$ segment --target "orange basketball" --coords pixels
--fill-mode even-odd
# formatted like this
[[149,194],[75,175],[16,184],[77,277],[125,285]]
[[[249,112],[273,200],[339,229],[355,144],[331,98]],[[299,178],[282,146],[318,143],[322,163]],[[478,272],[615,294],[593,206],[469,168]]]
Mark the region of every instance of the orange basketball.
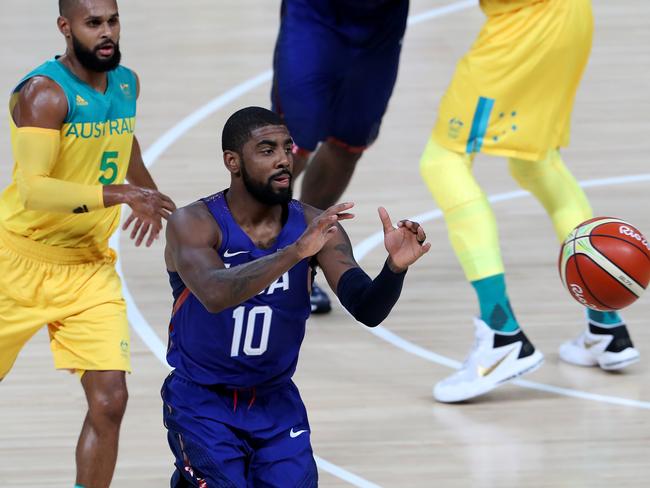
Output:
[[559,258],[559,272],[564,285],[578,302],[592,309],[603,311],[619,310],[629,305],[639,298],[650,282],[650,243],[633,225],[619,219],[607,217],[598,217],[583,222],[571,232],[562,245]]

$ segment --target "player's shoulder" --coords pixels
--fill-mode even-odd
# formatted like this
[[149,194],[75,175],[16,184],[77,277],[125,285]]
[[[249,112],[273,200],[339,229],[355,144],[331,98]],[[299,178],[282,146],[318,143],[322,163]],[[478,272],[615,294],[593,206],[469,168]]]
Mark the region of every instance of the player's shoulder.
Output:
[[185,227],[191,225],[204,225],[213,224],[218,227],[219,226],[206,205],[203,201],[199,200],[183,207],[181,207],[174,211],[169,218],[169,225]]
[[209,242],[213,244],[220,241],[221,235],[221,229],[219,225],[204,202],[200,200],[188,205],[177,209],[169,216],[167,224],[167,235],[177,240],[188,242],[202,243]]
[[54,80],[46,76],[37,75],[27,80],[23,86],[19,89],[17,104],[19,112],[22,120],[16,122],[20,126],[41,126],[41,121],[48,127],[58,127],[65,118],[68,112],[68,103],[66,95],[62,87]]
[[66,100],[64,91],[60,84],[50,77],[43,75],[35,75],[27,80],[22,86],[19,91],[20,99],[27,101],[32,101],[38,98],[51,103],[55,103],[59,99]]

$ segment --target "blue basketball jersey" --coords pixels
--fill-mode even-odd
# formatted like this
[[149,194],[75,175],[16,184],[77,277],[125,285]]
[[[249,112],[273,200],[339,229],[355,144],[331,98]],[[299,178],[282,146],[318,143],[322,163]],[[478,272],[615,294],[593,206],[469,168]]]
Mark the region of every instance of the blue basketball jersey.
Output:
[[[310,312],[308,285],[310,270],[308,260],[304,259],[260,293],[237,306],[226,309],[218,313],[210,313],[183,283],[177,273],[169,273],[175,300],[170,326],[167,359],[178,375],[201,385],[220,385],[233,388],[246,388],[256,386],[272,386],[288,382],[295,370],[301,345],[305,332],[305,324]],[[301,203],[293,199],[288,205],[287,219],[273,246],[268,249],[259,249],[235,221],[228,207],[224,191],[202,199],[219,225],[223,237],[218,252],[226,267],[234,267],[266,256],[295,242],[307,228]]]

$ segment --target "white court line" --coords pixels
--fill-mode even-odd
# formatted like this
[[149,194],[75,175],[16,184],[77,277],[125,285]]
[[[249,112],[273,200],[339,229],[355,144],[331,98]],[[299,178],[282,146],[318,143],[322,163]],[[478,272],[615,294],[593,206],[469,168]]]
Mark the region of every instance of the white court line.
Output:
[[[645,409],[650,409],[650,402],[611,396],[602,395],[535,382],[520,379],[512,382],[517,385],[523,387],[570,397],[623,406]],[[461,363],[423,348],[391,332],[380,325],[375,328],[365,328],[369,332],[382,339],[407,352],[437,364],[456,369],[460,367]],[[588,180],[580,182],[581,187],[594,187],[609,186],[650,181],[650,173],[643,174]],[[371,251],[383,242],[383,231],[378,231],[364,240],[354,248],[355,256],[359,262]],[[487,199],[493,203],[531,196],[528,192],[521,190],[491,196]],[[437,209],[410,218],[421,223],[441,218],[442,212]]]
[[[143,155],[148,167],[152,166],[163,153],[189,130],[217,111],[246,93],[271,80],[272,72],[268,70],[244,82],[212,100],[206,105],[191,114],[162,135]],[[129,290],[121,267],[121,263],[118,259],[117,270],[122,278],[123,288],[129,319],[134,330],[161,363],[170,368],[165,359],[165,345],[152,329],[138,308]],[[646,409],[650,408],[650,403],[622,398],[604,396],[522,380],[514,381],[521,386],[557,394],[607,403]],[[456,369],[460,363],[422,348],[396,335],[384,328],[378,327],[368,331],[402,349],[430,361]],[[413,25],[475,6],[476,0],[463,0],[410,17],[408,23]],[[355,475],[315,455],[319,468],[355,486],[363,488],[378,488],[378,486]],[[636,175],[636,176],[586,181],[582,186],[601,186],[611,184],[621,184],[649,180],[650,175]],[[359,260],[378,244],[372,241],[377,238],[373,234],[357,246],[354,251]],[[526,196],[526,192],[517,191],[493,196],[489,199],[493,202],[505,201]],[[441,213],[438,209],[413,218],[422,222],[440,217]],[[119,228],[111,240],[111,246],[119,251]]]
[[[147,167],[151,167],[166,150],[192,128],[223,107],[250,91],[272,79],[272,71],[268,70],[258,75],[249,79],[210,101],[210,102],[183,119],[160,137],[142,154]],[[110,239],[110,244],[117,252],[118,258],[116,268],[122,280],[122,289],[127,308],[129,321],[136,333],[146,345],[165,367],[171,369],[166,360],[166,346],[153,330],[140,311],[129,289],[121,265],[119,247],[120,227]],[[360,488],[380,488],[379,486],[341,468],[317,456],[314,456],[318,467],[334,476]],[[433,9],[418,15],[409,17],[408,24],[413,25],[472,7],[476,6],[476,0],[464,0]]]

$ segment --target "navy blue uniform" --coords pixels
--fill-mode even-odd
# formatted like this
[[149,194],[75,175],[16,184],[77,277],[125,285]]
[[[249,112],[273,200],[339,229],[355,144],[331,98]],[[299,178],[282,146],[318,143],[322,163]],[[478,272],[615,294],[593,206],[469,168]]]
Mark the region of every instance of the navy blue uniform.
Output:
[[[174,369],[163,385],[164,417],[170,446],[176,457],[176,469],[171,487],[194,486],[245,487],[249,486],[310,487],[317,485],[317,473],[310,442],[309,426],[304,405],[291,378],[295,370],[310,308],[308,288],[310,268],[305,258],[258,295],[240,304],[217,313],[210,313],[185,286],[177,273],[169,273],[175,300],[170,327],[167,360]],[[302,205],[294,200],[288,204],[286,221],[272,248],[259,249],[237,224],[229,210],[224,191],[203,200],[220,227],[222,238],[218,253],[227,267],[240,265],[273,253],[295,242],[307,227]]]
[[273,110],[282,115],[297,146],[312,152],[322,140],[333,139],[353,150],[362,150],[377,138],[381,122],[396,80],[402,41],[406,25],[409,4],[408,0],[284,0],[281,9],[281,24],[274,57],[274,80],[272,94]]

